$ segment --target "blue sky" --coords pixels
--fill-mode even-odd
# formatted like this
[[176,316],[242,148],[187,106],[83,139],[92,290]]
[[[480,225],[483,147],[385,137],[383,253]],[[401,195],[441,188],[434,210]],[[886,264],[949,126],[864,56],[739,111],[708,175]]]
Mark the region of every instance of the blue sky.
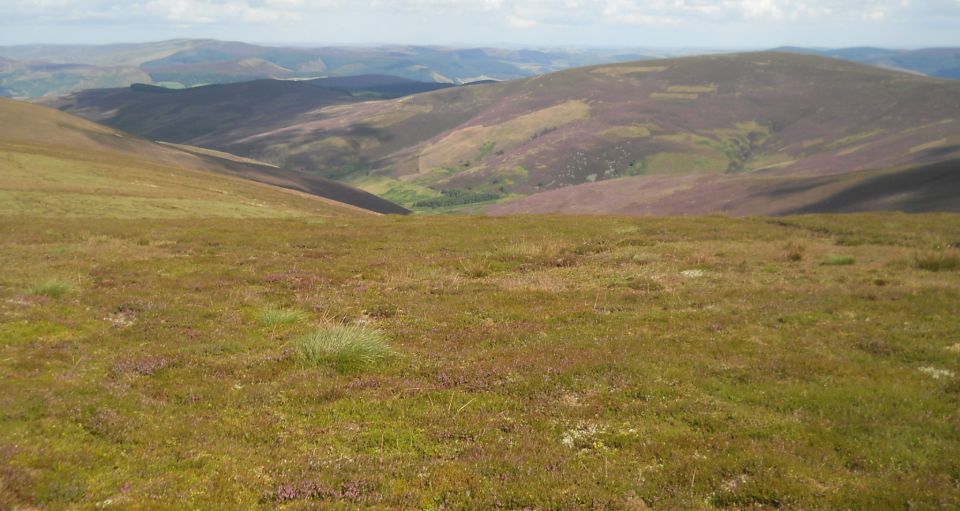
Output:
[[0,0],[0,44],[133,42],[185,37],[199,37],[267,43],[305,43],[350,44],[380,43],[527,46],[591,46],[761,48],[787,44],[830,47],[868,45],[892,47],[960,46],[960,0],[438,0]]

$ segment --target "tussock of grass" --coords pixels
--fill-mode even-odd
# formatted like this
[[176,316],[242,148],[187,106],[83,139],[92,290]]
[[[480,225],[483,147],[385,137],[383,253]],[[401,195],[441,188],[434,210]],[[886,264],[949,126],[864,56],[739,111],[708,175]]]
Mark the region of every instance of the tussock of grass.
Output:
[[33,286],[27,291],[32,294],[45,296],[58,299],[74,291],[74,285],[68,282],[54,279],[52,279]]
[[321,328],[300,339],[296,345],[300,355],[306,360],[317,365],[332,365],[342,370],[349,369],[384,360],[393,356],[394,352],[387,343],[382,332],[378,330],[361,326],[345,325],[334,325]]
[[960,252],[955,250],[941,251],[936,251],[932,250],[930,251],[922,252],[915,254],[912,263],[914,268],[935,272],[956,270],[960,269]]
[[855,264],[855,259],[851,256],[831,255],[825,260],[824,264],[832,266],[846,266]]
[[784,257],[787,261],[794,262],[802,261],[805,251],[805,246],[795,241],[790,241],[784,247]]
[[461,259],[459,262],[459,267],[460,273],[469,278],[482,278],[491,274],[492,270],[489,262],[485,259]]
[[305,315],[302,311],[294,309],[285,309],[271,306],[261,309],[259,316],[260,325],[266,326],[289,325],[299,323],[305,319]]

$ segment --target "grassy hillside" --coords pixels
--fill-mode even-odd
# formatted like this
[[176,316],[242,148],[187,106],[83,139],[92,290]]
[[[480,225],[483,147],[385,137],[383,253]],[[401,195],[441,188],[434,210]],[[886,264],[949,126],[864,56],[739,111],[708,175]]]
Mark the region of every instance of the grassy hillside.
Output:
[[[0,509],[177,508],[256,509],[372,508],[385,509],[822,509],[957,508],[960,504],[960,321],[960,220],[953,214],[870,214],[779,218],[479,217],[377,216],[317,197],[224,175],[286,176],[263,163],[203,148],[157,144],[54,110],[0,98],[0,426]],[[478,105],[497,87],[460,88],[394,101],[337,106],[355,115],[394,104],[369,123],[397,119],[424,98],[466,93]],[[893,171],[829,195],[848,205],[905,184]],[[510,125],[583,115],[580,105],[562,103]],[[942,197],[957,194],[937,184],[956,169],[944,163],[925,168],[926,184]],[[826,174],[787,183],[811,190],[843,175]],[[368,186],[391,186],[391,177],[371,175]],[[463,103],[448,103],[448,120],[462,114]],[[464,196],[436,192],[427,200],[452,201]],[[414,196],[421,191],[415,181],[398,181]]]
[[[473,218],[323,217],[219,219],[221,209],[195,209],[190,219],[129,219],[122,209],[76,211],[52,217],[49,209],[26,211],[0,201],[0,509],[136,508],[301,509],[321,508],[446,509],[825,509],[956,508],[960,505],[956,476],[960,471],[960,327],[955,310],[960,299],[960,223],[955,215],[872,214],[839,217],[647,219],[551,217]],[[203,184],[187,181],[166,193],[201,193]],[[336,350],[330,339],[348,339]]]
[[[939,162],[960,156],[960,82],[928,78],[818,57],[777,53],[752,53],[639,62],[574,69],[525,80],[444,90],[400,99],[306,109],[276,122],[253,123],[238,137],[233,126],[215,129],[186,141],[253,157],[357,184],[392,198],[407,198],[405,205],[430,204],[442,193],[486,199],[494,195],[503,201],[548,190],[630,176],[672,176],[657,180],[690,181],[692,175],[813,177]],[[111,103],[99,104],[95,95],[80,95],[67,109],[113,124],[131,116],[145,122],[157,117],[131,103],[120,113]],[[178,129],[173,125],[149,129]]]
[[156,218],[210,217],[290,217],[321,214],[339,216],[358,213],[364,208],[382,212],[399,212],[395,205],[341,184],[309,177],[302,183],[296,182],[296,174],[272,168],[276,176],[270,184],[311,192],[315,195],[259,184],[232,176],[248,177],[262,171],[264,164],[241,160],[230,155],[196,151],[191,152],[152,143],[58,111],[13,100],[0,99],[0,208],[8,214],[53,217],[99,216],[125,218],[133,217]]

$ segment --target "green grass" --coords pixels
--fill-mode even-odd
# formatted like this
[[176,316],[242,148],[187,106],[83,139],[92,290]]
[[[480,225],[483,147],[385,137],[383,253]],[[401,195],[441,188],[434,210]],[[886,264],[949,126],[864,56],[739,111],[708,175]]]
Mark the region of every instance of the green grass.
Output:
[[845,255],[829,255],[824,262],[825,265],[836,266],[847,266],[852,265],[856,263],[856,259],[854,257]]
[[[163,218],[55,218],[0,214],[0,509],[76,509],[152,507],[202,509],[644,509],[891,509],[952,509],[960,507],[960,435],[955,427],[960,396],[960,324],[956,319],[960,272],[929,272],[910,263],[915,254],[960,238],[958,215],[867,214],[776,218],[453,217]],[[396,358],[354,365],[369,355],[333,346],[327,327],[302,322],[268,329],[258,322],[264,304],[279,304],[335,324],[363,323],[362,340],[379,330]],[[40,299],[25,290],[52,275],[83,284],[65,300]],[[301,356],[302,340],[317,340],[315,363]],[[853,266],[824,265],[837,252],[857,259]],[[788,258],[793,246],[805,247],[799,261]],[[839,239],[858,239],[866,242],[838,247]]]
[[405,182],[382,176],[366,176],[358,179],[351,180],[349,184],[409,208],[416,202],[441,197],[441,193],[427,187]]
[[45,296],[52,298],[59,299],[74,291],[76,287],[72,284],[65,281],[55,279],[51,279],[35,285],[29,288],[28,292],[34,295]]
[[495,194],[474,192],[467,190],[442,190],[443,196],[436,198],[424,200],[413,204],[414,208],[425,208],[429,209],[444,208],[460,206],[465,206],[478,203],[486,203],[498,200],[502,196]]
[[936,272],[943,271],[951,271],[960,269],[960,251],[956,250],[930,250],[916,253],[913,258],[912,263],[915,268]]
[[297,341],[296,347],[301,357],[311,363],[319,365],[329,364],[339,369],[353,369],[390,358],[393,353],[382,332],[368,327],[349,325],[333,325],[320,328]]
[[695,173],[707,173],[714,174],[726,171],[728,164],[727,158],[718,151],[710,154],[684,153],[658,153],[645,160],[644,173],[649,175],[660,174],[672,174],[677,175]]
[[867,140],[883,133],[884,129],[876,129],[854,134],[840,139],[833,142],[827,146],[829,149],[833,149]]
[[492,141],[488,141],[481,146],[477,155],[476,160],[480,161],[484,159],[492,153],[496,146],[496,142]]
[[85,218],[250,218],[296,217],[311,214],[310,209],[333,209],[319,202],[306,199],[292,200],[288,194],[237,179],[233,180],[211,172],[197,172],[137,159],[121,153],[78,149],[70,151],[25,145],[6,146],[0,142],[0,172],[5,177],[0,183],[0,211],[10,215]]
[[290,309],[280,308],[272,306],[268,306],[261,309],[258,315],[259,322],[264,326],[290,325],[302,322],[306,319],[306,315],[302,311],[295,309]]

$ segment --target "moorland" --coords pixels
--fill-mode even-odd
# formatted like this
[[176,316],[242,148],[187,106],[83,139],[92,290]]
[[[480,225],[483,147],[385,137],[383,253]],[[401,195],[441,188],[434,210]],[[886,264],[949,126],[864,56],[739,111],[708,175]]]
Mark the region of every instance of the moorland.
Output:
[[[57,106],[87,116],[0,98],[0,474],[0,509],[950,509],[960,507],[960,227],[956,213],[957,84],[813,56],[762,53],[669,60],[663,69],[644,62],[598,66],[509,82],[451,87],[414,95],[403,80],[373,92],[377,77],[337,84],[248,82],[228,90],[277,93],[289,108],[314,100],[309,112],[289,114],[297,122],[226,144],[153,136],[146,132],[193,109],[226,116],[239,105],[216,109],[218,86],[169,92],[147,86],[80,93]],[[735,194],[694,193],[672,210],[646,196],[657,182],[667,190],[742,187]],[[635,175],[604,175],[599,155],[618,147],[629,153]],[[152,113],[126,126],[88,98],[111,98],[119,114]],[[251,107],[250,114],[279,123],[285,110]],[[465,215],[461,213],[538,211],[554,214]],[[179,109],[173,99],[197,96],[190,108]],[[192,118],[184,127],[215,129]],[[240,131],[256,127],[226,119]]]
[[723,213],[732,215],[879,210],[960,211],[957,165],[960,145],[960,81],[928,77],[816,56],[762,52],[601,65],[562,71],[521,80],[447,88],[431,92],[384,99],[358,93],[377,82],[348,89],[311,82],[260,81],[163,92],[133,88],[86,91],[47,102],[51,106],[148,138],[218,149],[268,162],[289,170],[339,180],[420,212],[687,214]]
[[[4,211],[0,220],[4,272],[0,296],[0,457],[0,506],[8,508],[332,508],[465,509],[951,508],[960,504],[957,480],[960,456],[960,321],[960,226],[954,215],[882,213],[781,219],[580,217],[379,217],[353,211],[306,211],[283,218],[225,215],[197,206],[137,219]],[[346,325],[378,348],[310,357],[303,345]]]

